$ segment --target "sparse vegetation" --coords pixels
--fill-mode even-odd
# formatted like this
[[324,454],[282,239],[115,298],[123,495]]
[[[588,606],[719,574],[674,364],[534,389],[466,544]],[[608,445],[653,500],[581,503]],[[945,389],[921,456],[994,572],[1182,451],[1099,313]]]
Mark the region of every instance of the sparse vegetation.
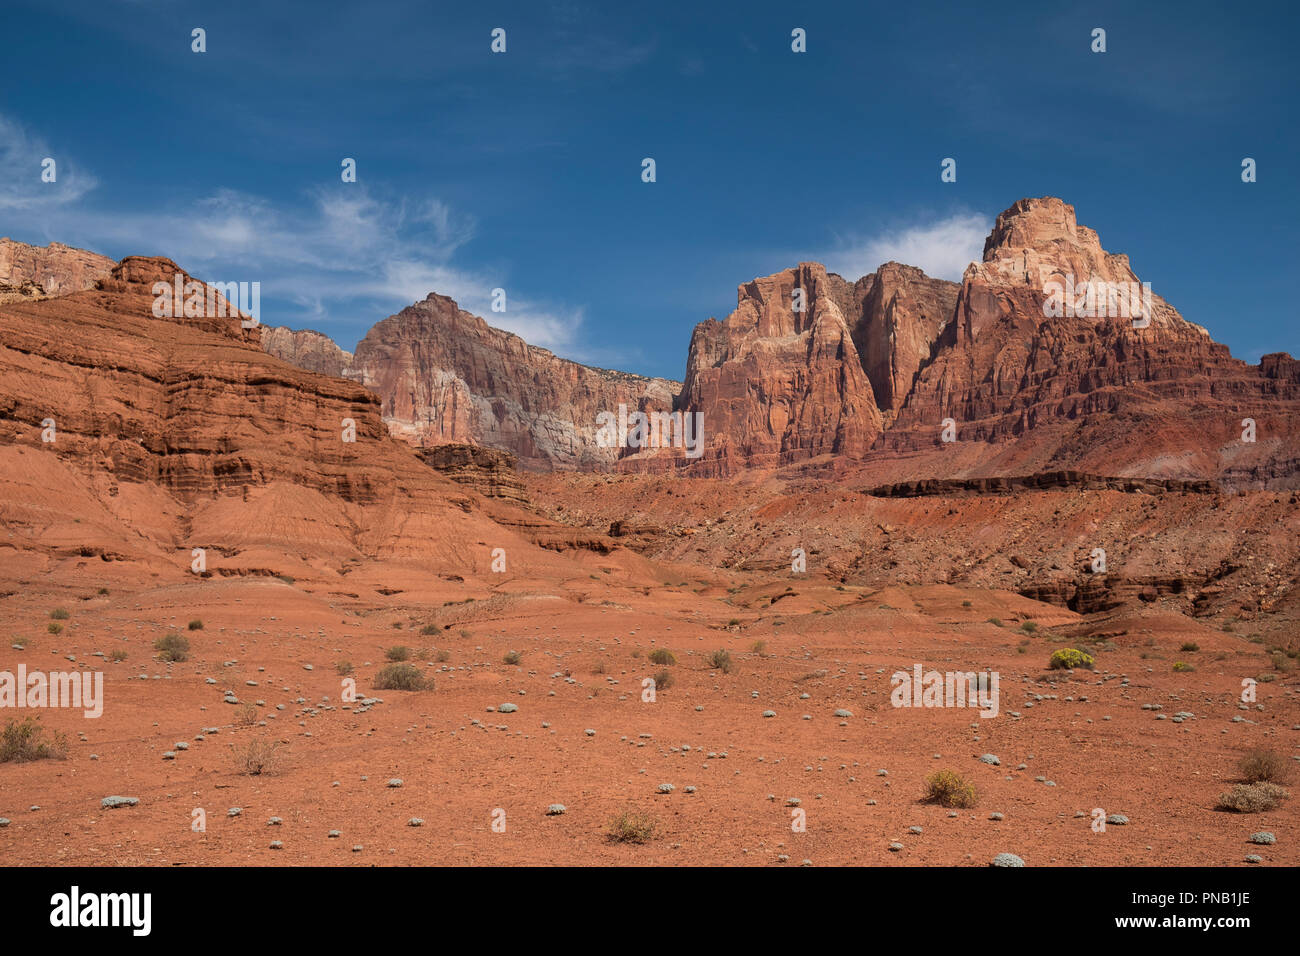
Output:
[[354,665],[349,661],[341,661],[336,664],[336,673],[340,676],[346,676],[351,675],[354,671]]
[[1024,621],[1021,625],[1020,630],[1024,633],[1032,635],[1038,630],[1038,624],[1033,621]]
[[728,627],[735,627],[740,625],[741,623],[739,619],[732,618],[728,622]]
[[256,725],[258,719],[258,710],[256,706],[250,703],[240,704],[236,709],[234,719],[235,725],[244,727]]
[[1175,661],[1171,668],[1176,672],[1190,672],[1195,670],[1195,666],[1183,661]]
[[403,645],[399,645],[388,648],[385,652],[385,656],[388,661],[396,662],[400,662],[409,660],[411,656],[411,648]]
[[610,821],[607,832],[609,839],[614,842],[624,843],[643,844],[647,843],[653,836],[656,826],[655,822],[646,815],[632,812],[623,812]]
[[201,619],[195,619],[188,622],[187,629],[190,631],[196,631],[203,630],[204,625]]
[[376,690],[389,690],[418,691],[435,689],[433,677],[426,678],[417,666],[407,663],[400,662],[386,665],[376,675],[373,685]]
[[750,647],[751,652],[761,657],[765,654],[767,645],[765,641],[761,640],[755,640]]
[[63,629],[62,625],[55,622],[51,622],[47,624],[47,632],[53,635],[57,635],[61,633]]
[[1183,643],[1180,647],[1180,652],[1189,653],[1200,651],[1199,645],[1195,642],[1189,641]]
[[0,734],[0,763],[33,761],[44,759],[63,759],[67,752],[66,737],[57,731],[49,731],[36,720],[29,717],[22,720],[9,720]]
[[65,608],[56,608],[50,612],[50,618],[54,620],[66,620],[70,618],[70,614]]
[[125,649],[119,648],[115,648],[110,654],[110,659],[114,662],[119,662],[124,661],[128,658],[128,653]]
[[248,776],[273,775],[281,769],[281,743],[277,741],[250,740],[241,747],[235,748],[235,760],[236,772]]
[[969,808],[976,805],[977,795],[974,785],[966,782],[958,772],[950,770],[940,770],[930,775],[925,782],[925,800],[953,809]]
[[519,665],[523,656],[518,651],[510,650],[503,657],[503,662],[508,665]]
[[1290,767],[1286,758],[1278,752],[1261,748],[1257,748],[1244,755],[1237,766],[1245,783],[1258,783],[1262,782],[1283,783],[1290,778]]
[[154,646],[160,660],[168,662],[179,662],[187,660],[190,648],[190,644],[187,638],[176,632],[172,632],[156,640]]
[[665,690],[671,687],[675,682],[673,675],[666,669],[658,672],[653,678],[657,690]]
[[451,660],[451,655],[449,651],[445,649],[440,649],[436,651],[434,659],[438,663],[445,663]]
[[733,665],[732,659],[729,653],[726,649],[719,649],[711,653],[708,659],[710,667],[721,671],[725,674],[730,673]]
[[1257,813],[1275,809],[1283,799],[1287,799],[1290,795],[1286,789],[1274,783],[1263,782],[1259,783],[1234,785],[1231,790],[1220,794],[1216,808],[1239,813]]
[[421,635],[426,636],[430,636],[439,633],[439,627],[435,624],[425,624],[420,631]]
[[1004,625],[1002,620],[995,617],[987,619],[987,623],[993,624],[995,626],[999,627],[1003,627]]
[[1049,668],[1058,669],[1092,668],[1095,662],[1093,656],[1074,648],[1063,648],[1054,652],[1049,659]]
[[648,653],[648,660],[652,663],[662,666],[672,665],[677,663],[677,659],[671,651],[663,648],[657,648]]

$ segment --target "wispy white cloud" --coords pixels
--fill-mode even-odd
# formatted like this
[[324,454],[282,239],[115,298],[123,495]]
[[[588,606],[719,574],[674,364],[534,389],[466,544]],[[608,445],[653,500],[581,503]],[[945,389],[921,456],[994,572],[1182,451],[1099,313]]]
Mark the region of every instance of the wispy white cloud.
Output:
[[[360,184],[340,184],[280,202],[227,188],[191,201],[140,209],[108,209],[93,203],[68,203],[93,188],[94,178],[84,175],[75,182],[80,192],[66,193],[60,202],[41,199],[38,162],[44,146],[17,125],[0,116],[0,171],[6,184],[15,181],[10,172],[37,157],[32,168],[33,196],[9,186],[0,187],[1,230],[13,229],[97,251],[166,256],[202,280],[262,282],[264,323],[295,326],[364,328],[435,291],[454,298],[461,307],[530,342],[578,359],[584,358],[580,335],[583,310],[530,299],[512,288],[507,275],[464,265],[456,256],[475,236],[475,221],[434,197],[385,198]],[[492,289],[506,289],[507,312],[492,312]]]
[[968,264],[982,259],[983,244],[993,224],[990,218],[975,213],[961,213],[930,222],[884,232],[873,237],[846,240],[839,248],[825,254],[824,260],[830,269],[851,280],[875,271],[882,264],[891,260],[919,267],[929,276],[958,281]]
[[[17,122],[0,115],[0,210],[37,209],[77,200],[96,187],[95,178],[79,168],[74,158],[52,147]],[[52,159],[54,180],[50,183],[43,179],[45,159]]]

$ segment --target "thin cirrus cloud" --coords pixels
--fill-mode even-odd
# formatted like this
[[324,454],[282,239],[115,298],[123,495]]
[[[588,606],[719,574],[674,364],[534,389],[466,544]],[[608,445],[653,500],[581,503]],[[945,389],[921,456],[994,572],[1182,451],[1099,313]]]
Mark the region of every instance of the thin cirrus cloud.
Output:
[[[84,172],[69,178],[60,164],[58,190],[40,182],[40,160],[49,150],[20,125],[0,115],[0,211],[5,215],[0,230],[81,246],[94,251],[167,256],[197,277],[217,281],[261,281],[264,302],[262,320],[268,324],[331,326],[354,333],[435,291],[453,298],[464,308],[534,344],[581,358],[582,310],[532,301],[514,293],[500,274],[465,266],[454,258],[475,235],[475,222],[436,198],[386,198],[354,184],[306,193],[295,202],[281,202],[229,189],[159,208],[112,209],[93,202],[71,203],[95,189],[95,178]],[[493,288],[507,288],[506,313],[491,312]]]
[[848,241],[839,248],[824,255],[828,268],[851,280],[872,273],[884,262],[895,261],[921,268],[928,276],[959,282],[968,264],[981,260],[984,242],[990,228],[990,218],[975,213],[958,213],[936,221],[884,232],[869,239]]
[[[6,211],[30,209],[78,200],[96,187],[95,179],[78,167],[73,159],[51,148],[46,142],[30,133],[18,123],[0,114],[0,210]],[[47,158],[55,161],[53,183],[42,180],[43,163]]]

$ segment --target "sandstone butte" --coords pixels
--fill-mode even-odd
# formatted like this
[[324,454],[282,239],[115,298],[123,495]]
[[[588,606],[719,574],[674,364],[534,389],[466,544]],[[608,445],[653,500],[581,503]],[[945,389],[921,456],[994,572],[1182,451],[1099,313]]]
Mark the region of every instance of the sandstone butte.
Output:
[[[590,368],[531,346],[435,294],[372,327],[352,358],[315,332],[264,331],[264,347],[286,360],[360,381],[380,396],[383,415],[393,433],[418,446],[463,442],[506,450],[527,470],[673,471],[710,478],[781,467],[868,468],[878,482],[1023,474],[1075,469],[1106,475],[1225,481],[1230,487],[1293,487],[1300,479],[1300,452],[1291,437],[1300,423],[1300,363],[1282,352],[1264,356],[1257,366],[1239,360],[1155,293],[1149,326],[1137,329],[1126,316],[1047,316],[1044,290],[1051,281],[1141,283],[1124,255],[1105,252],[1094,230],[1077,224],[1073,207],[1051,197],[1020,200],[998,216],[979,263],[971,263],[959,284],[928,277],[918,268],[891,262],[853,283],[811,262],[742,284],[734,313],[700,323],[691,338],[683,384]],[[595,415],[619,406],[702,415],[706,451],[696,460],[675,449],[602,448],[597,445]],[[1242,442],[1243,419],[1255,421],[1256,442]],[[957,442],[940,440],[945,419],[952,419]]]
[[53,242],[48,247],[35,247],[6,238],[0,238],[0,302],[23,298],[40,298],[56,296],[93,287],[96,281],[108,275],[116,263],[107,257]]
[[[557,537],[546,522],[485,498],[418,459],[413,448],[388,436],[376,395],[355,382],[299,369],[262,351],[259,330],[244,330],[232,318],[162,319],[152,316],[152,283],[190,277],[167,259],[127,257],[93,288],[42,301],[15,301],[0,306],[0,487],[6,528],[48,561],[76,543],[77,553],[171,569],[194,548],[213,549],[209,567],[219,573],[263,573],[308,560],[337,564],[360,559],[428,561],[442,570],[469,574],[490,555],[460,546],[466,540],[485,540],[510,549],[517,568],[553,561],[527,535]],[[355,442],[342,440],[349,421],[355,427]],[[52,443],[41,440],[52,420]],[[241,556],[223,566],[220,554]]]

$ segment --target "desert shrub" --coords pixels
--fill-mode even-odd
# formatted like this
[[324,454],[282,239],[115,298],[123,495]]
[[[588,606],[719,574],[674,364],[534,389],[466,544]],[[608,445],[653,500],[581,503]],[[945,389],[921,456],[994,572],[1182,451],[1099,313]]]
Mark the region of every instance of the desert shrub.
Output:
[[409,663],[399,662],[386,665],[376,674],[373,685],[376,690],[392,690],[417,691],[434,689],[433,677],[426,678],[418,667]]
[[644,844],[650,840],[656,828],[655,822],[646,815],[632,812],[623,812],[610,821],[607,831],[608,838],[612,841],[622,843]]
[[731,671],[733,664],[732,659],[729,653],[726,649],[720,649],[711,653],[708,659],[710,667],[720,670],[725,674]]
[[1200,651],[1199,645],[1195,642],[1189,641],[1184,643],[1179,647],[1180,652],[1188,653]]
[[50,612],[50,618],[54,620],[68,620],[71,614],[64,608],[56,608]]
[[56,731],[49,732],[35,719],[29,717],[22,720],[9,720],[0,733],[0,763],[33,761],[43,759],[63,759],[67,752],[67,744],[65,736]]
[[1038,629],[1037,623],[1032,621],[1026,621],[1021,624],[1020,630],[1027,634],[1034,634]]
[[1275,751],[1260,748],[1252,750],[1243,756],[1237,765],[1242,778],[1247,783],[1258,783],[1262,782],[1283,783],[1290,777],[1290,767],[1285,757]]
[[449,651],[445,649],[438,649],[435,654],[435,661],[439,663],[445,663],[451,660],[451,655]]
[[251,726],[257,723],[258,719],[258,710],[256,706],[250,703],[246,703],[237,707],[235,713],[234,721],[237,726]]
[[426,624],[421,628],[420,633],[425,636],[429,636],[439,633],[439,626],[435,624]]
[[964,608],[969,608],[973,606],[972,602],[968,600],[964,600],[960,605]]
[[154,646],[160,660],[174,662],[185,661],[188,657],[190,646],[189,640],[177,632],[172,632],[156,640]]
[[1063,648],[1054,652],[1049,659],[1049,668],[1056,669],[1092,668],[1095,662],[1091,655],[1073,648]]
[[634,659],[639,659],[642,655],[642,651],[638,648],[634,648],[631,652],[631,657]]
[[741,622],[739,619],[732,618],[728,622],[728,626],[731,627],[739,626]]
[[47,624],[47,632],[53,635],[57,635],[61,633],[63,629],[62,625],[55,622],[51,622]]
[[677,663],[677,659],[671,651],[663,648],[656,648],[650,652],[647,656],[650,662],[662,666],[672,665]]
[[972,784],[966,782],[960,774],[951,770],[940,770],[930,775],[925,782],[925,800],[950,808],[969,808],[975,805],[977,798],[976,790]]
[[1289,792],[1284,788],[1274,783],[1263,782],[1251,784],[1238,784],[1233,786],[1231,790],[1220,794],[1216,808],[1239,813],[1257,813],[1275,809],[1281,801],[1289,797]]
[[234,748],[236,772],[245,775],[255,776],[260,775],[271,775],[277,773],[281,766],[281,743],[277,741],[250,740],[244,745]]
[[995,626],[1000,627],[1004,627],[1003,621],[998,618],[995,617],[987,619],[987,623],[993,624]]
[[759,656],[763,656],[766,650],[767,645],[765,641],[761,640],[755,640],[750,647],[751,652]]
[[111,593],[107,587],[100,587],[97,591],[98,596],[107,596]]
[[341,676],[346,676],[351,675],[354,671],[354,665],[349,661],[341,661],[336,664],[336,673]]
[[510,650],[503,657],[503,663],[510,665],[519,665],[523,656],[518,651]]
[[196,631],[203,630],[204,626],[203,621],[199,619],[195,619],[188,622],[187,629],[190,631]]
[[592,673],[596,675],[602,675],[606,673],[606,667],[605,662],[602,660],[595,663],[592,669]]
[[409,660],[411,656],[411,648],[400,645],[388,648],[385,653],[386,659],[393,662],[400,662]]
[[675,682],[673,675],[668,670],[664,669],[655,674],[653,678],[656,686],[656,690],[665,690],[671,687]]
[[1190,672],[1195,670],[1194,666],[1184,661],[1175,661],[1171,668],[1176,672]]
[[460,637],[467,640],[471,639],[472,636],[470,631],[467,629],[460,629],[458,632]]
[[110,659],[114,662],[120,662],[126,660],[128,656],[128,652],[124,649],[120,648],[115,648],[110,655]]

